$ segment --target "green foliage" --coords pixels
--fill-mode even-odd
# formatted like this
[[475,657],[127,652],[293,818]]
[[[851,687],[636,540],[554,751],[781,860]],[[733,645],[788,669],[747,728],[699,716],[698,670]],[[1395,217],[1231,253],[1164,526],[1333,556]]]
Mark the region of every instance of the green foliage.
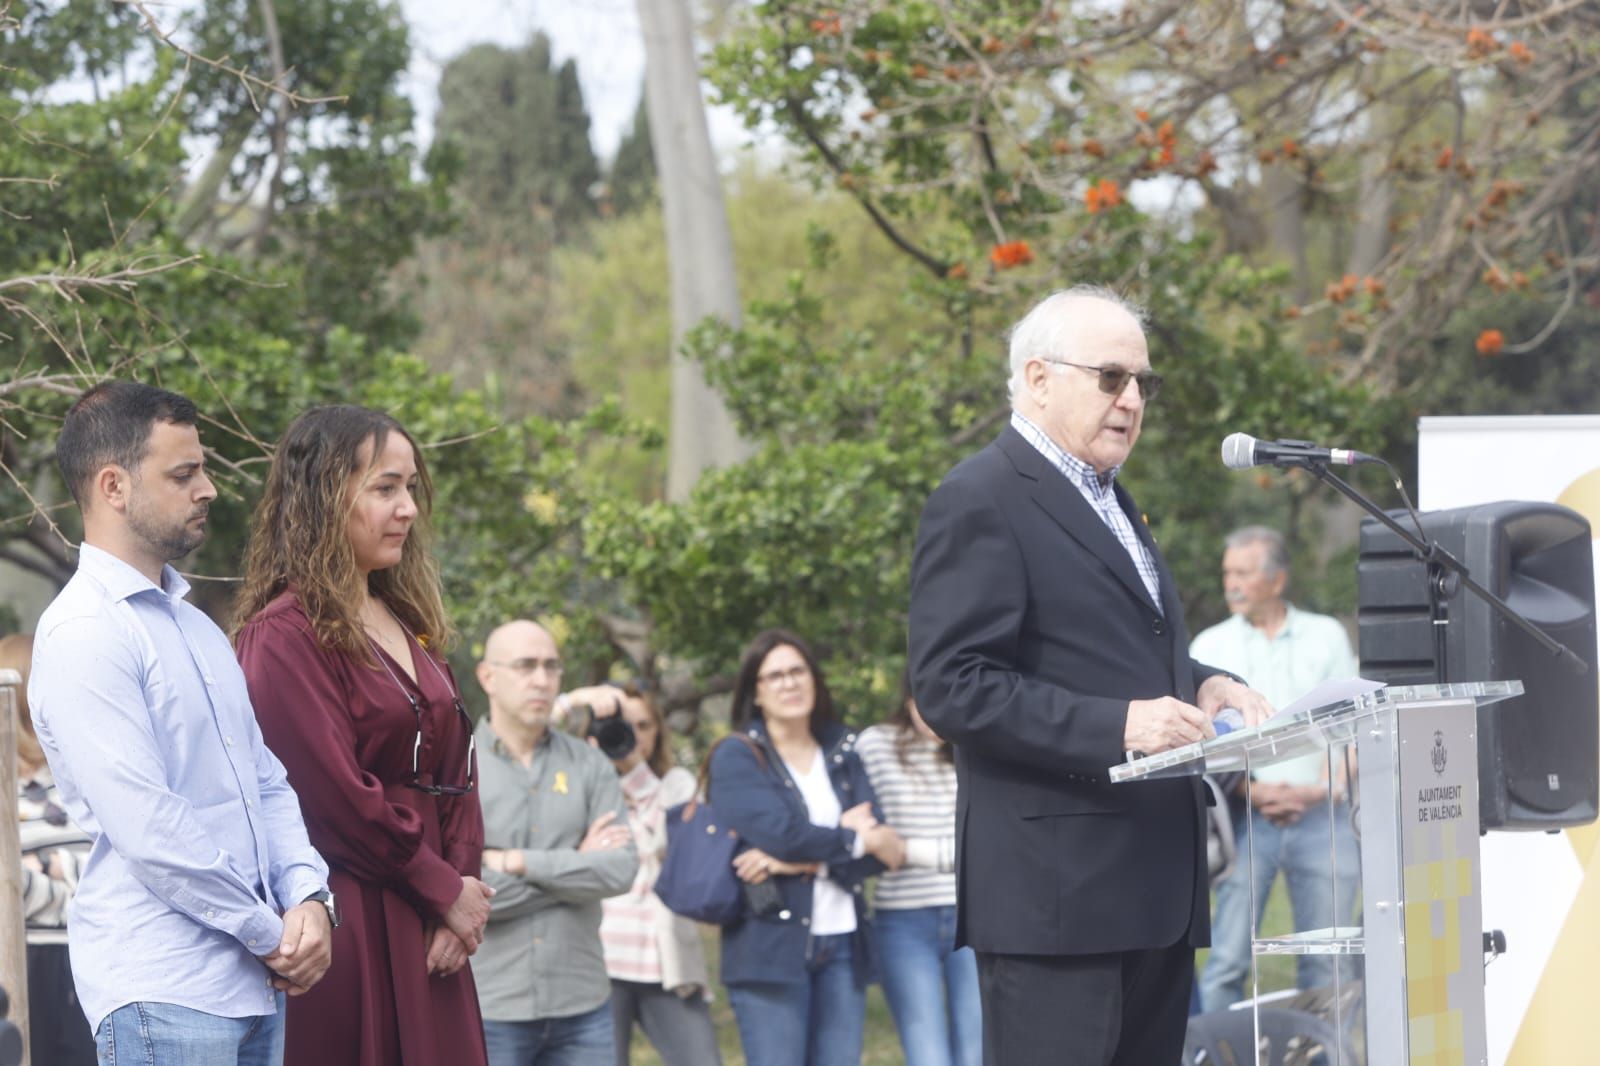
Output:
[[[666,648],[700,662],[730,670],[741,644],[762,627],[787,624],[824,648],[841,700],[859,722],[883,715],[902,661],[909,561],[922,502],[950,465],[990,440],[1004,424],[1006,363],[999,328],[986,329],[970,353],[964,343],[969,321],[1007,322],[1019,316],[1033,297],[993,301],[979,312],[938,285],[918,297],[927,310],[915,326],[883,337],[830,324],[831,307],[794,276],[779,299],[754,302],[742,330],[707,324],[689,342],[748,437],[760,443],[756,457],[738,467],[706,475],[687,503],[635,509],[602,502],[585,524],[587,547],[604,573],[625,583]],[[1222,536],[1239,518],[1233,501],[1263,490],[1255,481],[1222,469],[1216,451],[1222,435],[1234,428],[1344,436],[1373,409],[1367,390],[1339,385],[1326,368],[1287,347],[1269,279],[1213,252],[1209,240],[1154,234],[1137,213],[1126,211],[1077,244],[1087,276],[1141,276],[1130,294],[1150,307],[1152,358],[1170,384],[1147,414],[1144,434],[1125,475],[1146,513],[1196,618],[1219,618],[1223,608],[1214,589]],[[1207,310],[1224,301],[1235,326],[1220,336]],[[1365,434],[1352,445],[1380,450],[1376,434]],[[829,278],[825,255],[813,278]]]
[[[0,203],[10,223],[0,249],[0,280],[51,272],[67,282],[0,290],[0,332],[6,341],[9,379],[0,395],[0,536],[7,554],[60,583],[72,571],[72,555],[43,521],[26,522],[38,504],[72,540],[81,533],[52,467],[52,440],[75,389],[112,374],[155,382],[192,396],[203,413],[202,435],[220,491],[207,544],[182,565],[200,578],[195,599],[220,618],[231,609],[228,577],[236,573],[265,462],[288,422],[311,404],[353,400],[392,410],[425,445],[440,482],[436,525],[449,600],[468,643],[510,614],[555,613],[575,663],[609,662],[613,653],[598,618],[610,602],[574,548],[586,498],[574,475],[591,440],[622,441],[640,430],[609,407],[566,422],[503,420],[481,393],[465,392],[396,347],[413,329],[384,285],[392,264],[447,219],[439,184],[416,179],[409,106],[399,99],[396,85],[410,52],[395,6],[363,0],[279,0],[275,5],[293,92],[349,94],[346,99],[291,107],[265,93],[259,114],[238,79],[208,70],[180,83],[174,53],[155,48],[156,63],[139,60],[150,41],[106,31],[82,41],[120,40],[126,65],[142,74],[89,103],[35,98],[69,67],[39,61],[0,104],[0,177],[37,180],[0,183]],[[258,5],[217,1],[201,9],[193,32],[208,56],[246,56],[256,77],[271,79]],[[273,187],[266,201],[209,204],[191,228],[172,185],[195,141],[212,144],[240,194],[261,182]],[[60,23],[32,10],[23,27],[42,41],[84,32],[87,10],[71,3],[51,10]],[[0,25],[6,56],[27,55],[25,44]],[[216,195],[198,178],[184,196]],[[10,386],[46,374],[44,384]]]
[[601,176],[589,139],[589,119],[573,60],[554,67],[549,39],[540,32],[516,50],[490,44],[476,45],[447,62],[441,74],[436,137],[458,155],[455,189],[471,208],[475,233],[505,241],[565,240],[595,215],[591,190]]
[[15,80],[7,95],[26,96],[59,81],[80,75],[88,79],[98,95],[101,82],[120,69],[126,57],[140,41],[139,16],[131,7],[109,8],[98,0],[10,0],[0,5],[0,13],[16,21],[15,29],[0,39],[0,76]]
[[[855,224],[853,207],[842,196],[813,194],[791,180],[745,165],[728,182],[727,202],[742,295],[755,304],[788,300],[791,285],[803,278],[806,293],[822,307],[807,325],[806,343],[827,348],[846,333],[889,336],[917,331],[922,310],[909,299],[908,269],[869,227]],[[590,396],[616,396],[627,413],[665,428],[668,423],[672,330],[664,226],[659,206],[652,202],[634,213],[597,223],[588,242],[559,250],[555,261],[553,334],[569,356],[578,385]],[[664,478],[664,458],[657,453],[614,452],[599,456],[595,474],[640,499],[658,498]],[[725,391],[737,407],[744,392],[772,388],[771,382],[731,383]]]
[[623,136],[612,164],[609,181],[611,204],[616,213],[626,214],[654,201],[656,194],[656,169],[648,119],[648,104],[642,91],[629,129]]

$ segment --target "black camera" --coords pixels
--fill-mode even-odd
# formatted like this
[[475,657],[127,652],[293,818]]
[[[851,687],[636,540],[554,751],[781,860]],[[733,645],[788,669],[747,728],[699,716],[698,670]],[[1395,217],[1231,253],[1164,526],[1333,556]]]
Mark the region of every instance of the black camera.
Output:
[[632,753],[637,744],[636,733],[620,712],[606,717],[595,716],[591,707],[591,719],[585,735],[594,739],[603,753],[611,760],[620,760]]

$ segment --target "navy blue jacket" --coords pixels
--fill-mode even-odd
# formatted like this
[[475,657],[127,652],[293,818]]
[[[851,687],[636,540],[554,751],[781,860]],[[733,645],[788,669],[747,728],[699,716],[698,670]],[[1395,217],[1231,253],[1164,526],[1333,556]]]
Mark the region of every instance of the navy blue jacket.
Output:
[[[802,795],[770,741],[764,722],[757,721],[746,728],[746,735],[760,747],[767,763],[763,767],[749,746],[733,740],[719,745],[712,756],[708,799],[743,842],[785,862],[826,862],[830,879],[853,894],[857,925],[852,945],[858,986],[865,986],[871,972],[872,951],[864,879],[885,869],[875,857],[852,858],[856,833],[843,827],[827,828],[812,825]],[[794,983],[807,980],[806,964],[811,948],[810,926],[814,878],[810,876],[776,876],[785,907],[775,915],[760,917],[749,915],[722,928],[721,976],[724,983]],[[868,800],[880,821],[883,816],[859,756],[855,751],[856,732],[836,723],[825,727],[819,740],[832,784],[843,810]]]

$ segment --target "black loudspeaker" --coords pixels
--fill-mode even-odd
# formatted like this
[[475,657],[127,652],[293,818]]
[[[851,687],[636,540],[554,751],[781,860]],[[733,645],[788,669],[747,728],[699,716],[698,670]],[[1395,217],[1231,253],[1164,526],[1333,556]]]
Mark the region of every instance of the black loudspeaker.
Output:
[[[1600,812],[1600,663],[1596,663],[1594,563],[1590,525],[1582,515],[1556,504],[1504,501],[1423,514],[1425,536],[1466,565],[1471,577],[1590,665],[1582,675],[1561,666],[1530,637],[1467,589],[1447,598],[1443,665],[1438,663],[1425,564],[1391,531],[1372,518],[1362,522],[1358,567],[1359,643],[1362,676],[1394,685],[1520,679],[1526,694],[1479,708],[1478,737],[1481,829],[1553,830],[1592,823]],[[1390,512],[1404,528],[1414,527],[1408,513]]]

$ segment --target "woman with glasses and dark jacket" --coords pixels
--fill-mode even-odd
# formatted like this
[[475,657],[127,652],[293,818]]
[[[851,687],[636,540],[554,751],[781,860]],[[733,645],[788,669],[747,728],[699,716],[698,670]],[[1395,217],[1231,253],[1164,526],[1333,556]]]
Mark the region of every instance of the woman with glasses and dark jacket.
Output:
[[873,967],[864,879],[902,862],[904,846],[897,832],[881,823],[872,788],[854,748],[856,734],[837,720],[826,682],[809,647],[795,634],[771,629],[757,636],[743,657],[735,689],[732,716],[735,734],[718,745],[711,757],[708,800],[743,840],[734,868],[747,887],[746,915],[722,930],[721,970],[749,1066],[857,1066],[861,1056],[866,987]]
[[296,789],[312,843],[328,862],[336,915],[332,966],[318,986],[287,1001],[285,1062],[318,1066],[450,1066],[485,1062],[483,1028],[468,959],[480,943],[493,892],[478,879],[484,837],[469,719],[442,651],[453,640],[427,538],[432,489],[420,451],[405,430],[387,415],[360,406],[312,408],[294,421],[279,444],[254,521],[237,610],[237,650],[262,733]]

